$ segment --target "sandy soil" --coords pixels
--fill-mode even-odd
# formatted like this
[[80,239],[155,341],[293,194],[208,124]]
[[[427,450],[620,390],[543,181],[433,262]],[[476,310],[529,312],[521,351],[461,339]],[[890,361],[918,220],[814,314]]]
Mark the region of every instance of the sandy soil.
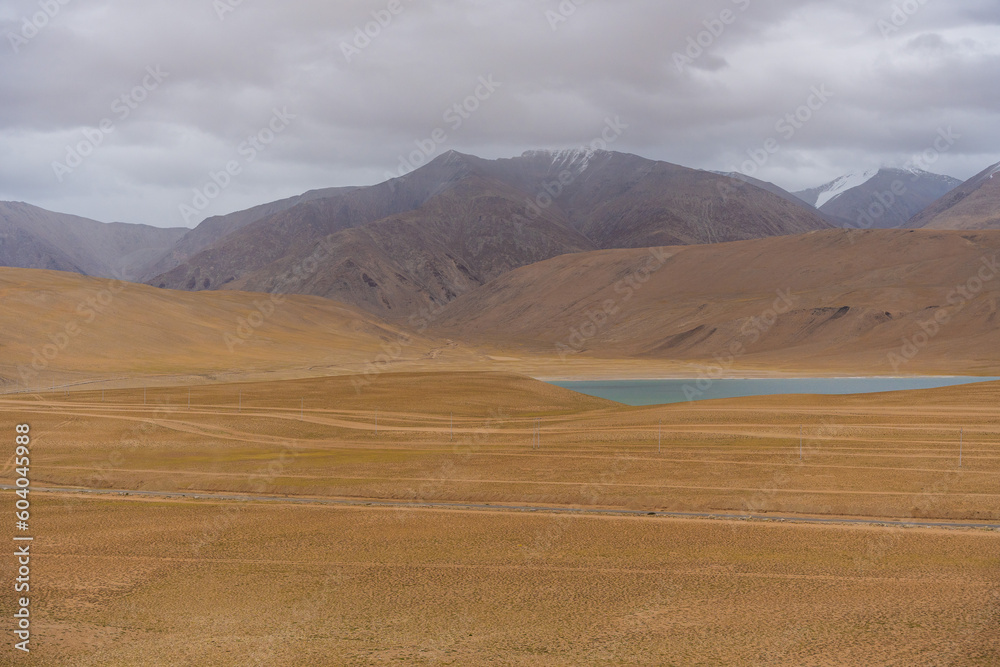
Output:
[[[81,498],[68,501],[48,497],[38,541],[36,648],[32,665],[293,665],[448,664],[573,665],[608,664],[663,665],[989,665],[1000,659],[994,631],[1000,614],[999,537],[993,533],[898,529],[453,512],[219,504],[208,502],[151,502]],[[3,596],[0,608],[8,616],[9,596]]]
[[[566,664],[708,665],[991,665],[1000,661],[994,630],[1000,616],[1000,533],[993,531],[662,519],[135,498],[37,493],[35,500],[36,651],[31,662],[45,665]],[[337,498],[509,502],[565,506],[981,521],[1000,521],[1000,383],[853,397],[773,397],[632,409],[518,376],[476,373],[413,373],[272,382],[197,386],[180,388],[139,389],[0,397],[2,422],[32,424],[32,480],[36,486],[232,492]],[[958,468],[958,429],[965,428],[962,469]],[[0,613],[11,614],[12,596],[0,596]],[[4,461],[0,481],[11,481],[13,461]],[[799,425],[806,435],[799,459]],[[8,645],[0,662],[14,660]]]
[[[361,387],[348,378],[202,387],[191,390],[172,388],[146,390],[146,406],[141,390],[93,393],[23,397],[0,401],[0,409],[34,425],[36,484],[141,490],[247,492],[323,497],[552,504],[653,510],[783,512],[821,515],[1000,521],[1000,384],[989,383],[944,389],[853,397],[775,397],[640,408],[630,408],[516,376],[471,374],[386,374]],[[537,427],[542,447],[532,448]],[[8,466],[0,481],[11,478]]]

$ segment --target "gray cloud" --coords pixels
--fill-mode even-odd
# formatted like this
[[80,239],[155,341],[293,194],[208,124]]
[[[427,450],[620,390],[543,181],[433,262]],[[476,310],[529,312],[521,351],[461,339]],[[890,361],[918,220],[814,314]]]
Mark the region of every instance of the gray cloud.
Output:
[[[813,186],[859,167],[899,163],[931,146],[939,128],[951,126],[962,138],[932,168],[963,179],[1000,160],[1000,92],[994,84],[1000,73],[1000,9],[987,0],[824,0],[716,0],[683,3],[642,0],[457,0],[357,0],[334,3],[251,0],[153,0],[137,3],[120,0],[7,0],[0,13],[0,196],[99,219],[182,225],[178,209],[230,162],[237,161],[241,171],[200,216],[223,213],[313,188],[378,182],[421,142],[439,152],[451,148],[490,157],[511,156],[531,148],[577,146],[597,137],[606,118],[620,116],[630,127],[615,148],[706,170],[738,167],[770,137],[781,144],[755,175],[791,189]],[[833,95],[788,137],[777,130],[779,121],[806,104],[814,86],[825,86]],[[296,117],[249,161],[248,140],[266,130],[276,108]],[[67,163],[67,147],[90,141],[100,144],[69,173],[55,174],[53,162]],[[481,78],[491,76],[500,86],[485,99],[474,99]],[[150,89],[149,67],[167,74]],[[427,144],[438,128],[446,139]],[[354,39],[367,27],[374,37]],[[106,118],[113,131],[99,131]],[[475,112],[460,107],[469,98]]]

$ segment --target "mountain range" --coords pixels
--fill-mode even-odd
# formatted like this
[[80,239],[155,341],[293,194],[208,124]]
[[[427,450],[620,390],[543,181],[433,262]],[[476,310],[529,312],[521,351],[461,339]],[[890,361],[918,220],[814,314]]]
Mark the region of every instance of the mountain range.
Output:
[[389,321],[403,322],[434,311],[519,269],[567,255],[650,247],[692,246],[802,235],[841,226],[866,228],[993,229],[1000,226],[1000,164],[965,182],[923,171],[884,168],[849,174],[823,186],[793,194],[777,186],[741,175],[702,171],[607,150],[530,151],[511,159],[488,160],[451,151],[407,174],[373,186],[328,188],[203,221],[194,230],[99,222],[51,212],[21,203],[0,203],[0,265],[68,271],[93,276],[122,278],[162,288],[190,291],[223,290],[288,293],[324,297],[360,308]]
[[376,185],[305,201],[244,226],[147,283],[176,290],[227,289],[288,292],[322,296],[358,306],[389,319],[404,319],[423,309],[437,307],[516,268],[565,254],[603,249],[712,243],[809,232],[830,227],[813,209],[727,177],[621,153],[584,151],[530,152],[516,158],[490,161],[451,151],[407,175]]

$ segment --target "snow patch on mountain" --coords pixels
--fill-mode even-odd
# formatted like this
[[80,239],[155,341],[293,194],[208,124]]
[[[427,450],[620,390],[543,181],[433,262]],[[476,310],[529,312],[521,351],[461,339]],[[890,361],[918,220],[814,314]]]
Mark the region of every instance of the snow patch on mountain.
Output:
[[522,157],[548,158],[551,162],[551,170],[556,171],[562,171],[569,170],[580,174],[588,167],[596,152],[590,149],[581,148],[579,149],[553,150],[538,150],[525,152]]
[[863,185],[876,176],[880,170],[877,169],[871,169],[861,172],[857,172],[843,176],[831,182],[819,196],[815,205],[816,208],[820,208],[844,193],[850,190]]

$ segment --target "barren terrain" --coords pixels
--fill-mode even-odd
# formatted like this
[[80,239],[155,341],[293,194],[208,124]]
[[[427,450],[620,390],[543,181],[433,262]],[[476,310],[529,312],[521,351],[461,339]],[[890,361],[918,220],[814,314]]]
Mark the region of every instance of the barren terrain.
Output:
[[[990,528],[900,527],[886,522],[1000,524],[1000,383],[854,397],[774,397],[642,408],[626,407],[513,375],[474,373],[383,374],[360,385],[358,376],[197,387],[176,387],[140,389],[6,396],[0,402],[4,423],[32,423],[37,537],[37,664],[168,664],[601,664],[913,664],[986,665],[1000,659],[993,631],[1000,609],[1000,537]],[[545,508],[699,512],[755,517],[742,520],[556,513]],[[60,487],[114,490],[102,496],[45,492]],[[186,492],[199,498],[122,495],[129,492]],[[799,516],[835,520],[830,524],[774,523]],[[426,507],[428,503],[491,505],[477,509]],[[962,469],[958,467],[958,429],[965,428]],[[806,436],[799,459],[799,425]],[[13,481],[9,461],[2,482]]]
[[[256,492],[312,497],[548,504],[676,511],[749,511],[845,516],[1000,521],[1000,383],[986,383],[953,388],[851,397],[772,397],[635,408],[585,396],[525,378],[500,374],[385,374],[366,386],[351,377],[201,387],[190,391],[181,387],[145,390],[125,390],[90,392],[10,398],[0,402],[3,411],[31,421],[36,432],[36,485],[161,491]],[[541,445],[533,448],[536,427]]]
[[[234,292],[188,294],[48,272],[3,270],[0,274],[4,394],[0,396],[0,423],[32,425],[34,663],[46,665],[227,664],[486,664],[989,665],[1000,659],[993,631],[1000,613],[1000,383],[862,396],[783,396],[635,408],[561,389],[527,377],[691,376],[695,388],[707,362],[673,357],[604,359],[598,351],[559,359],[543,335],[524,345],[515,317],[490,325],[508,338],[467,343],[440,330],[416,334],[350,307],[311,297],[287,297],[242,337],[240,328],[267,296]],[[832,373],[844,366],[878,372],[859,352],[828,358],[775,354],[739,358],[727,372],[749,375]],[[990,331],[955,327],[920,353],[931,364],[992,368],[968,363]],[[18,374],[47,341],[61,349],[37,377],[24,384]],[[941,243],[932,243],[916,265],[933,272]],[[971,240],[944,235],[955,253],[978,252]],[[3,456],[0,485],[13,483],[15,460]],[[751,313],[769,300],[760,295],[744,309]],[[628,335],[641,342],[642,317]],[[916,301],[936,298],[929,286]],[[228,350],[226,334],[242,339]]]
[[996,232],[938,232],[919,230],[830,230],[803,235],[710,245],[633,250],[614,250],[566,255],[516,270],[454,301],[431,326],[431,333],[507,350],[507,356],[540,355],[563,360],[565,368],[594,359],[642,359],[652,365],[668,360],[738,372],[753,369],[804,374],[888,375],[929,374],[1000,375],[994,350],[1000,341],[997,308],[1000,292],[1000,235]]
[[[855,526],[812,526],[645,518],[557,517],[541,514],[496,514],[450,511],[243,505],[198,501],[69,498],[41,495],[44,539],[38,542],[35,665],[361,665],[384,664],[445,665],[709,665],[991,665],[999,659],[995,631],[1000,607],[996,534]],[[214,539],[195,550],[192,542],[207,534]],[[0,610],[9,617],[9,596],[4,596]]]

